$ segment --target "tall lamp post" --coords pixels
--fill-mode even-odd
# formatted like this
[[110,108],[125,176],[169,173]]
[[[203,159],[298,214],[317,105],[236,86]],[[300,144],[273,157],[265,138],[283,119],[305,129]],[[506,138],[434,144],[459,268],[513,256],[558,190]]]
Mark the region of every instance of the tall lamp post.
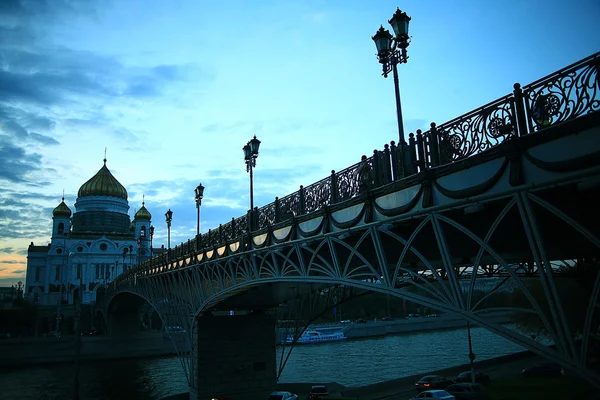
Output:
[[474,353],[473,352],[471,336],[471,332],[470,321],[467,320],[468,346],[469,344],[469,355],[468,355],[470,363],[471,371],[471,379],[474,384],[476,381],[476,375],[475,370],[474,361],[476,357]]
[[172,219],[173,212],[169,209],[165,214],[166,221],[168,230],[168,248],[170,251],[170,231]]
[[130,260],[129,269],[131,269],[133,264],[133,245],[130,244],[128,247],[129,249],[129,256]]
[[256,159],[259,153],[259,148],[261,141],[254,136],[243,148],[245,162],[247,170],[250,175],[250,197],[251,223],[251,228],[255,227],[253,221],[254,219],[253,188],[253,169],[256,165]]
[[200,233],[200,209],[204,191],[205,187],[204,187],[201,182],[195,189],[195,197],[197,212],[197,235],[201,234]]
[[[83,298],[83,267],[82,267],[79,274],[79,295],[77,299],[77,303],[75,305],[75,314],[74,312],[75,320],[75,365],[74,384],[73,399],[78,400],[79,398],[79,365],[80,359],[81,337],[81,314]],[[68,255],[67,267],[69,265],[69,261],[73,255],[77,255],[71,251]]]
[[154,230],[155,230],[154,226],[150,226],[149,230],[150,238],[150,257],[152,257],[153,253],[152,248],[153,244],[152,243],[154,234]]
[[410,38],[408,34],[409,22],[412,19],[398,8],[392,17],[388,22],[392,26],[395,36],[392,36],[389,31],[382,26],[380,28],[372,38],[374,41],[378,52],[377,56],[379,61],[382,65],[383,72],[383,76],[387,78],[388,74],[393,71],[393,78],[394,78],[398,128],[400,145],[406,144],[405,140],[400,97],[398,73],[397,70],[397,64],[407,62],[408,58],[406,50],[410,43]]

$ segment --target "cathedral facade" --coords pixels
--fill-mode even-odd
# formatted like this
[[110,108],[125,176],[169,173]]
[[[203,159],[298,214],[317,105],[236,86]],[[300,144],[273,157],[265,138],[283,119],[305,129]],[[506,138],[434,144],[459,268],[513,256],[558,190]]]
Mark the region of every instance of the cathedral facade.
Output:
[[63,200],[53,211],[51,241],[46,245],[36,245],[32,242],[28,248],[25,297],[41,306],[55,306],[59,304],[73,304],[81,297],[83,305],[93,303],[116,277],[134,265],[149,258],[152,252],[152,238],[154,229],[151,225],[151,213],[145,208],[144,201],[131,222],[129,214],[128,193],[106,167],[106,158],[101,169],[79,189],[73,213]]

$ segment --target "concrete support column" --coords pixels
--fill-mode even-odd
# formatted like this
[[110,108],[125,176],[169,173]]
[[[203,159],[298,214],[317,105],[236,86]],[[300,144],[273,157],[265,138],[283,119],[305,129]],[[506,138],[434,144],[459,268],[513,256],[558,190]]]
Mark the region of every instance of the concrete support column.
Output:
[[209,400],[219,396],[226,396],[241,400],[251,400],[265,398],[276,384],[275,319],[262,314],[250,314],[237,316],[200,316],[193,336],[198,349],[192,349],[193,361],[190,395],[190,399]]

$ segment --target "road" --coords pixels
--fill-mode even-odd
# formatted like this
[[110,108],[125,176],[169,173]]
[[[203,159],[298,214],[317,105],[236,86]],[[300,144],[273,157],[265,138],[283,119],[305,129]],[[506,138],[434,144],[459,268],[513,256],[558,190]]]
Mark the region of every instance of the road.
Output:
[[[491,380],[500,380],[520,377],[521,371],[527,367],[543,360],[542,358],[536,356],[532,356],[519,360],[509,361],[486,367],[475,368],[477,372],[482,372],[490,376]],[[389,388],[360,396],[360,400],[394,400],[409,399],[415,396],[417,392],[414,387],[416,381],[426,374],[419,374],[421,375],[401,379],[394,388]],[[456,368],[441,371],[440,374],[450,378],[454,378],[461,372],[469,369],[461,368]],[[349,394],[348,390],[345,394]]]
[[[326,385],[332,394],[353,397],[358,397],[362,400],[408,400],[416,394],[414,387],[415,382],[425,375],[436,374],[454,378],[461,372],[468,370],[468,366],[460,366],[416,375],[357,388],[345,388],[340,385],[332,383]],[[492,380],[499,380],[519,377],[523,369],[542,360],[543,359],[530,353],[523,353],[516,355],[502,357],[498,359],[487,360],[476,363],[476,371],[488,374]],[[277,389],[299,394],[299,400],[306,400],[308,391],[313,383],[295,383],[293,384],[279,384]]]

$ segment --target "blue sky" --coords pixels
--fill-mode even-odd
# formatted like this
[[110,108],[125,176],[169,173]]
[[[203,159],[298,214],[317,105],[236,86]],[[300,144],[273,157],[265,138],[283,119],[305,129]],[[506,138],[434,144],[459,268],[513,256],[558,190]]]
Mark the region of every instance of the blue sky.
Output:
[[0,0],[0,287],[24,279],[28,243],[45,244],[49,241],[52,209],[59,203],[64,188],[67,203],[72,209],[78,188],[101,168],[106,146],[109,169],[128,190],[132,215],[141,204],[143,193],[156,229],[154,245],[166,244],[165,211],[173,209],[172,244],[187,240],[195,234],[196,214],[193,191],[200,181],[206,186],[202,210],[202,231],[244,214],[249,207],[248,180],[241,147],[255,134],[263,142],[255,173],[255,205],[261,206],[311,183],[360,160],[360,156],[397,139],[393,81],[382,77],[371,36],[399,7],[411,16],[409,62],[399,67],[405,131],[427,128],[430,122],[443,123],[510,92],[515,82],[526,84],[600,50],[600,4],[597,0],[553,1],[531,0],[390,1],[160,0]]

